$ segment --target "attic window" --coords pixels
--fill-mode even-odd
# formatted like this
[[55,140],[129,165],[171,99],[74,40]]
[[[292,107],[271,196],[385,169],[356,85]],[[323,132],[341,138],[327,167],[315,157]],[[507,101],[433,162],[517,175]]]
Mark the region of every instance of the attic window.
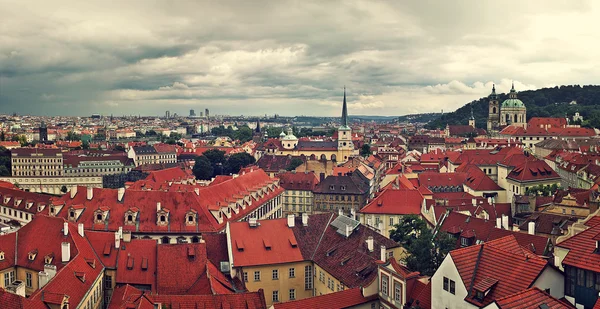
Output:
[[335,186],[334,185],[330,185],[330,190],[334,190]]
[[73,210],[72,209],[69,213],[69,217],[72,219],[76,218],[75,217],[75,211]]
[[482,300],[483,302],[484,294],[484,293],[480,291],[476,291],[475,299],[476,299],[481,302]]
[[127,269],[133,269],[134,263],[134,258],[130,256],[129,255],[127,259],[127,263],[126,265]]
[[88,265],[94,269],[96,268],[96,263],[95,259],[90,259],[86,258],[85,260]]
[[297,243],[295,239],[290,238],[289,240],[290,244],[293,248],[296,248],[298,244]]
[[51,264],[53,260],[53,255],[46,255],[44,260],[45,264]]
[[161,215],[160,218],[160,222],[166,222],[166,216],[165,215]]
[[37,254],[37,250],[34,250],[28,253],[28,259],[31,261],[33,261],[35,258]]
[[271,244],[269,240],[267,239],[263,239],[263,243],[266,250],[271,250]]
[[0,251],[0,261],[3,261],[5,258],[5,253],[2,251]]
[[346,189],[346,187],[347,186],[344,185],[340,186],[340,189],[343,191],[347,190]]
[[102,221],[102,214],[100,213],[99,212],[96,216],[96,220],[98,221]]
[[187,252],[188,258],[192,258],[192,260],[195,256],[195,252],[193,247],[188,247],[188,248]]
[[133,217],[131,214],[127,216],[127,220],[128,222],[132,222],[133,221]]
[[148,259],[146,258],[142,258],[141,269],[143,270],[147,270],[148,268]]
[[85,282],[85,273],[83,272],[75,272],[75,276],[82,282]]

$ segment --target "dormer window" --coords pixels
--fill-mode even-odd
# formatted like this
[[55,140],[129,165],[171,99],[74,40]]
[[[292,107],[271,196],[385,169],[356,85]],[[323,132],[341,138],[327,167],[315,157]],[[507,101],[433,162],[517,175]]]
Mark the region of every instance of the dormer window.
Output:
[[69,213],[69,219],[73,220],[74,218],[75,220],[75,216],[76,214],[74,210],[71,210]]
[[133,220],[133,216],[132,215],[128,215],[127,217],[127,221],[130,222],[134,221]]
[[160,218],[160,222],[166,222],[166,216],[165,215],[161,215]]
[[0,251],[0,261],[3,261],[5,258],[5,253],[2,251]]
[[480,291],[476,291],[476,293],[475,297],[478,301],[482,302],[480,301],[483,301],[484,295],[484,293]]
[[188,218],[187,222],[188,221],[189,222],[193,222],[194,220],[193,216],[189,215]]
[[53,256],[51,253],[50,255],[46,255],[44,259],[44,263],[47,264],[51,264],[53,260]]
[[334,190],[335,188],[335,186],[334,185],[330,185],[330,190]]
[[99,212],[96,216],[96,221],[102,221],[102,214],[100,213]]
[[31,262],[32,261],[36,258],[37,254],[37,250],[34,250],[28,253],[28,258]]

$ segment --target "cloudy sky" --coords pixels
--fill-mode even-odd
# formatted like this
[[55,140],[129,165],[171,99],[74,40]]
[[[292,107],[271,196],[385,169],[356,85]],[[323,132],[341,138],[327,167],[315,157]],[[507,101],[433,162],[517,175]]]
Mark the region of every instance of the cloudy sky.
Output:
[[423,1],[306,1],[244,1],[150,1],[24,1],[0,0],[0,113],[48,115],[88,115],[92,113],[123,115],[162,115],[166,110],[183,114],[208,108],[215,114],[339,115],[344,84],[348,90],[349,113],[353,114],[398,115],[411,113],[449,111],[489,93],[493,82],[501,93],[507,91],[513,79],[518,91],[564,84],[598,84],[600,79],[599,51],[600,45],[600,1]]

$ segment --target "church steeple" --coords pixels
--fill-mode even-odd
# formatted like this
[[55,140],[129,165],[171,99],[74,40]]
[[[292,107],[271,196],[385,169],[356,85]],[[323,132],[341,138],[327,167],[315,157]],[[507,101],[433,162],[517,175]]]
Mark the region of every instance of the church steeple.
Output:
[[345,87],[344,85],[343,103],[342,112],[341,123],[341,127],[347,128],[348,126],[348,115],[347,111],[346,94]]

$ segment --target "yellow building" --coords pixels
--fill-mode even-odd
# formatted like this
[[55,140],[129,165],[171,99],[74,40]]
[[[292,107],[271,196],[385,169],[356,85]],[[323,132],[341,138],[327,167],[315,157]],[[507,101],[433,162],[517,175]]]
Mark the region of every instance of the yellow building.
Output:
[[328,213],[309,216],[305,213],[300,217],[290,215],[283,219],[228,223],[226,230],[230,270],[230,276],[238,278],[246,283],[246,288],[250,291],[264,290],[265,298],[268,306],[275,303],[327,294],[351,288],[372,286],[376,281],[378,260],[400,255],[399,245],[356,221],[344,216]]

